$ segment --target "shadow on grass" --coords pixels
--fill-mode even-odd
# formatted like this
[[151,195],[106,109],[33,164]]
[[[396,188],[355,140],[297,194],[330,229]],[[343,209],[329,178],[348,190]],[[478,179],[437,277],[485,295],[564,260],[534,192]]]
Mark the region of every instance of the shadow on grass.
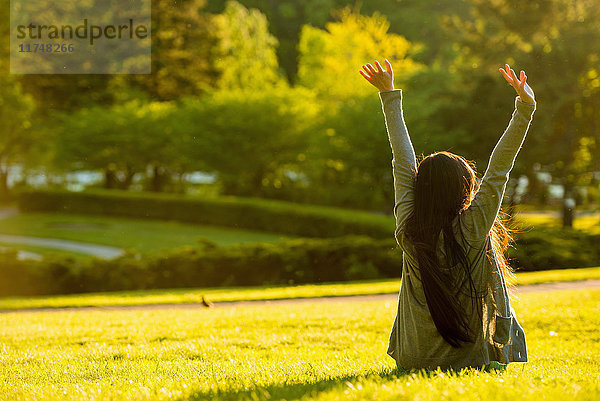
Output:
[[262,387],[256,387],[246,390],[233,389],[229,391],[225,390],[216,391],[200,392],[191,395],[185,398],[185,400],[221,400],[225,401],[242,400],[297,400],[309,394],[316,394],[321,392],[338,388],[349,388],[347,382],[355,384],[356,379],[379,377],[384,380],[393,380],[403,376],[410,375],[410,373],[400,371],[395,368],[387,368],[379,372],[373,372],[369,373],[345,375],[313,382],[309,382],[285,384],[274,384]]
[[349,388],[352,389],[356,386],[360,379],[376,379],[376,381],[393,381],[399,379],[408,377],[414,374],[425,377],[430,377],[435,376],[441,372],[445,374],[454,374],[458,373],[451,370],[444,370],[428,371],[424,369],[411,371],[394,368],[385,368],[380,371],[375,371],[359,374],[353,374],[336,377],[308,383],[275,384],[261,387],[256,387],[246,390],[233,389],[228,391],[226,390],[202,392],[198,392],[185,398],[185,400],[219,400],[223,401],[238,400],[284,400],[288,401],[297,400],[308,395],[315,395],[321,392],[337,389],[345,390]]

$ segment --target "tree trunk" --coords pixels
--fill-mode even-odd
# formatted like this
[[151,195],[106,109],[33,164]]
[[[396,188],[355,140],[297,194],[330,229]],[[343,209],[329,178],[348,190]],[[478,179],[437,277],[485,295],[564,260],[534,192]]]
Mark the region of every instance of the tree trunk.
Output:
[[515,214],[515,210],[517,203],[517,195],[516,193],[518,185],[518,181],[515,179],[511,179],[513,180],[509,180],[510,186],[508,186],[509,192],[508,190],[509,196],[508,195],[509,201],[506,211],[509,221],[514,222]]
[[8,185],[8,168],[7,166],[3,166],[1,167],[0,168],[0,201],[8,201],[11,199],[10,192]]
[[263,192],[263,187],[264,169],[261,168],[256,171],[251,180],[251,190],[249,194],[247,195],[254,196],[261,196]]
[[563,197],[562,214],[563,228],[569,228],[573,227],[574,213],[575,206],[576,204],[573,192],[574,190],[574,186],[572,182],[567,178],[565,178],[563,187],[564,189]]
[[183,194],[185,194],[186,190],[186,184],[184,178],[185,173],[182,171],[178,171],[177,174],[177,182],[176,193]]
[[116,186],[116,176],[114,170],[107,168],[105,171],[105,180],[104,187],[107,189],[114,189]]
[[130,169],[126,170],[126,171],[124,180],[120,183],[120,188],[126,190],[130,187],[133,181],[133,179],[136,173],[134,170]]
[[162,192],[164,188],[165,181],[166,175],[166,169],[160,166],[156,165],[153,168],[153,173],[150,185],[150,190],[154,192]]
[[527,192],[522,200],[525,203],[535,203],[543,205],[547,204],[547,185],[538,178],[537,172],[533,166],[527,170],[526,174],[528,182]]
[[231,179],[229,176],[225,177],[221,176],[220,179],[222,192],[221,194],[226,196],[231,195],[239,195],[239,186],[237,180]]

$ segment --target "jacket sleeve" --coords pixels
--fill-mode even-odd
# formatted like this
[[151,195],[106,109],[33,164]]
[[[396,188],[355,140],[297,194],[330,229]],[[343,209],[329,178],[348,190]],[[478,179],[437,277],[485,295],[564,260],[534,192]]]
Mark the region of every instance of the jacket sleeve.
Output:
[[414,150],[405,123],[403,116],[402,103],[402,89],[395,89],[390,91],[380,92],[379,94],[385,119],[385,122],[393,157],[391,162],[394,184],[395,201],[394,208],[394,215],[396,223],[395,237],[399,244],[399,236],[402,225],[412,210],[414,201],[414,182],[416,171],[416,159]]
[[473,239],[482,240],[488,235],[499,212],[510,172],[513,168],[516,157],[523,143],[537,105],[523,102],[516,97],[515,102],[515,108],[507,128],[492,151],[486,171],[480,183],[479,188],[470,205],[462,214],[461,219]]

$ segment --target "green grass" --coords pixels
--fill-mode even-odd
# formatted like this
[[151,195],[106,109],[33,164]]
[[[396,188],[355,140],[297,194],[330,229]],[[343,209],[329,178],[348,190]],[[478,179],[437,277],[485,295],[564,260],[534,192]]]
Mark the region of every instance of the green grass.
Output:
[[[526,227],[532,227],[534,230],[536,226],[549,227],[562,227],[562,217],[553,217],[543,213],[529,213],[525,215],[517,215],[517,221]],[[587,216],[575,217],[573,224],[573,229],[583,230],[595,234],[600,233],[600,217],[597,215]]]
[[[62,214],[58,213],[26,213],[13,216],[0,220],[0,233],[5,234],[52,238],[87,242],[118,247],[126,249],[135,249],[144,253],[152,253],[187,245],[194,245],[198,238],[207,238],[223,246],[239,243],[252,242],[275,242],[291,236],[279,234],[212,226],[188,224],[170,221],[158,221],[131,219],[116,217]],[[19,245],[17,249],[26,249]]]
[[[549,205],[527,204],[517,204],[517,210],[522,211],[530,212],[531,211],[539,211],[539,210],[560,212],[562,210],[562,206],[558,205]],[[600,211],[600,204],[590,203],[586,205],[580,205],[576,207],[576,211]]]
[[176,309],[77,312],[13,313],[0,315],[0,335],[2,339],[0,358],[0,393],[3,399],[20,400],[295,400],[358,400],[443,399],[452,400],[479,399],[504,401],[508,399],[531,400],[594,400],[600,397],[600,314],[600,290],[522,294],[514,307],[527,336],[529,363],[510,364],[505,373],[487,373],[470,370],[452,373],[398,375],[393,361],[385,352],[396,309],[396,302],[308,303],[194,310]]
[[533,284],[566,281],[573,281],[595,279],[600,279],[600,267],[594,267],[590,268],[583,268],[565,269],[530,272],[525,272],[517,273],[517,284]]
[[[290,286],[246,287],[179,289],[154,290],[144,291],[128,291],[82,294],[54,296],[0,298],[0,309],[45,308],[121,305],[142,305],[172,303],[193,303],[200,302],[203,295],[213,302],[256,300],[267,300],[291,298],[300,298],[332,296],[363,295],[393,293],[398,293],[400,286],[400,281],[395,279],[348,282]],[[591,279],[600,279],[600,267],[589,268],[557,270],[534,272],[517,273],[517,284],[531,284],[547,282],[568,281]]]

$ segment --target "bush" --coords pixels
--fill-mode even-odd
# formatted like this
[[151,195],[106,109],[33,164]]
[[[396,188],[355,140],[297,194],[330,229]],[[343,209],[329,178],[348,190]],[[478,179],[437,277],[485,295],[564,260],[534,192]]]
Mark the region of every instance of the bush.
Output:
[[528,271],[582,267],[588,267],[600,265],[600,234],[590,234],[580,230],[544,227],[539,227],[532,231],[520,233],[516,237],[515,248],[509,248],[508,254],[511,265],[520,270]]
[[213,246],[195,247],[189,246],[169,251],[157,256],[148,255],[144,256],[131,252],[110,260],[91,258],[87,260],[77,260],[71,257],[54,255],[44,257],[41,261],[18,260],[15,251],[0,253],[1,268],[0,273],[0,296],[58,294],[103,291],[193,287],[297,284],[386,277],[399,277],[401,273],[402,258],[396,247],[394,239],[378,240],[363,236],[348,236],[329,239],[293,239],[274,244],[266,243],[242,244],[224,247]]
[[124,216],[134,218],[144,218],[170,220],[257,230],[307,237],[333,237],[349,235],[363,235],[379,239],[389,238],[394,229],[394,217],[376,215],[368,212],[294,203],[282,201],[227,196],[214,199],[204,199],[172,194],[131,193],[127,191],[109,190],[90,190],[82,192],[74,192],[62,190],[36,190],[17,193],[18,206],[23,212],[42,211],[53,211],[73,213]]
[[[249,243],[223,247],[207,241],[198,246],[188,246],[157,255],[142,255],[132,252],[111,260],[96,259],[78,260],[71,257],[56,255],[45,256],[41,261],[18,260],[16,251],[0,251],[0,296],[82,293],[86,292],[170,288],[260,285],[281,285],[400,277],[402,268],[402,254],[393,238],[383,240],[360,236],[345,236],[327,239],[305,238],[288,240],[277,243]],[[581,231],[552,229],[546,228],[518,235],[516,249],[508,248],[511,265],[522,271],[594,266],[600,264],[600,235],[589,235]]]

